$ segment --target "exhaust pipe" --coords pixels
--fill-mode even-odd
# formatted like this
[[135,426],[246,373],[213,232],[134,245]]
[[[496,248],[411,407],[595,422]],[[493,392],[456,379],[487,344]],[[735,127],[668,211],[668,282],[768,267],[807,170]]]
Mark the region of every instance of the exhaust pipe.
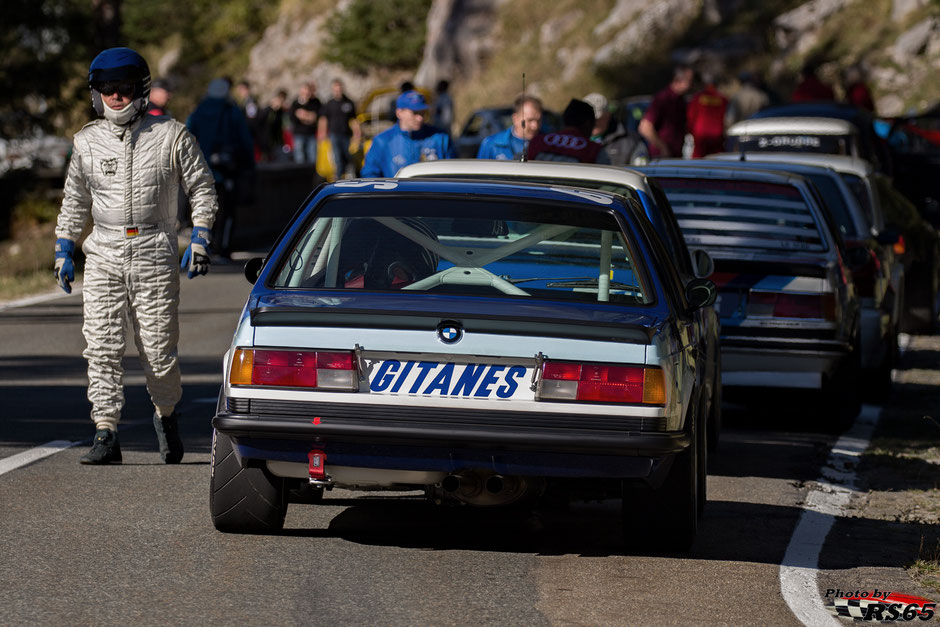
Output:
[[474,473],[468,473],[464,474],[455,474],[447,475],[441,482],[441,487],[444,491],[452,494],[459,493],[459,496],[465,498],[472,498],[478,496],[482,491],[482,487],[480,477]]
[[504,478],[500,475],[492,475],[485,481],[485,487],[488,492],[495,495],[503,491],[505,484]]

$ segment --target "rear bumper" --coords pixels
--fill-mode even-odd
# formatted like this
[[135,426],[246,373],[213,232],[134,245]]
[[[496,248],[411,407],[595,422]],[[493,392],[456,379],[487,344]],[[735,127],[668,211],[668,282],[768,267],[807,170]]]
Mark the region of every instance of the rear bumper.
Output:
[[852,351],[850,345],[837,342],[824,342],[802,343],[797,346],[781,341],[767,342],[751,339],[722,338],[722,386],[795,388],[808,389],[821,389],[824,381]]
[[591,422],[591,416],[582,416],[587,425],[541,427],[537,424],[520,424],[513,412],[475,412],[480,420],[474,421],[463,415],[458,422],[445,414],[432,417],[412,414],[407,407],[385,407],[379,416],[374,407],[363,407],[359,415],[346,406],[342,414],[324,411],[305,417],[286,415],[221,412],[211,421],[215,429],[233,438],[237,453],[243,465],[251,464],[250,460],[307,463],[307,453],[313,449],[324,450],[329,464],[349,467],[452,472],[469,468],[482,468],[505,474],[553,477],[605,477],[650,479],[665,461],[692,444],[689,435],[683,432],[646,432],[640,423],[627,423],[618,428]]

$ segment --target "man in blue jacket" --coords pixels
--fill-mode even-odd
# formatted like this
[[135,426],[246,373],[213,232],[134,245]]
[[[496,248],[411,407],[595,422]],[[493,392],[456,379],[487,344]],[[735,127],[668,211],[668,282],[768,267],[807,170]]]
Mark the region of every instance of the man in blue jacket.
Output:
[[449,134],[442,130],[423,123],[429,107],[422,93],[415,91],[409,91],[400,95],[396,101],[396,113],[398,124],[376,136],[367,154],[361,173],[363,178],[378,177],[394,177],[400,168],[417,162],[451,158],[456,158],[456,152],[451,142]]
[[526,143],[532,139],[540,131],[543,109],[541,101],[537,98],[530,96],[519,96],[514,103],[514,112],[512,116],[512,126],[498,133],[486,137],[481,144],[477,154],[477,159],[519,160],[526,150]]

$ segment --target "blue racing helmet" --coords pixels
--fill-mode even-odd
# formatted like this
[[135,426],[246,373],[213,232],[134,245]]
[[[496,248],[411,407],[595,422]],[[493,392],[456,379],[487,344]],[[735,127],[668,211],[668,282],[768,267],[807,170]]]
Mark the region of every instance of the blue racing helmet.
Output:
[[149,99],[151,84],[151,77],[149,67],[143,57],[133,50],[125,47],[105,49],[95,57],[90,66],[88,79],[92,97],[92,103],[98,115],[105,115],[101,97],[102,92],[113,93],[113,89],[128,89],[133,105],[138,112],[142,113],[146,108]]

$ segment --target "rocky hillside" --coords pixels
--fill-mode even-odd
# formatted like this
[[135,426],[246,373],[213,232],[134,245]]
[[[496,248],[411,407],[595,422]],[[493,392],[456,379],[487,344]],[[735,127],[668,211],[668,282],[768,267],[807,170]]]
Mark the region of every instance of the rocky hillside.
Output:
[[351,96],[358,99],[374,88],[414,77],[418,85],[432,86],[441,78],[451,79],[460,122],[474,107],[508,102],[521,90],[523,72],[530,92],[540,95],[551,107],[562,107],[568,99],[595,89],[616,97],[652,92],[665,84],[671,64],[682,60],[725,76],[727,89],[734,89],[734,78],[742,69],[760,73],[783,97],[791,90],[798,68],[811,57],[821,60],[821,75],[838,86],[842,70],[859,64],[867,71],[880,114],[889,116],[924,108],[940,98],[940,0],[655,0],[553,0],[434,0],[428,13],[426,46],[421,66],[405,71],[374,71],[361,75],[324,60],[325,26],[332,12],[349,10],[350,0],[336,2],[283,0],[276,17],[247,55],[249,62],[243,73],[265,98],[281,87],[293,92],[301,81],[314,79],[325,96],[330,78],[343,77]]

